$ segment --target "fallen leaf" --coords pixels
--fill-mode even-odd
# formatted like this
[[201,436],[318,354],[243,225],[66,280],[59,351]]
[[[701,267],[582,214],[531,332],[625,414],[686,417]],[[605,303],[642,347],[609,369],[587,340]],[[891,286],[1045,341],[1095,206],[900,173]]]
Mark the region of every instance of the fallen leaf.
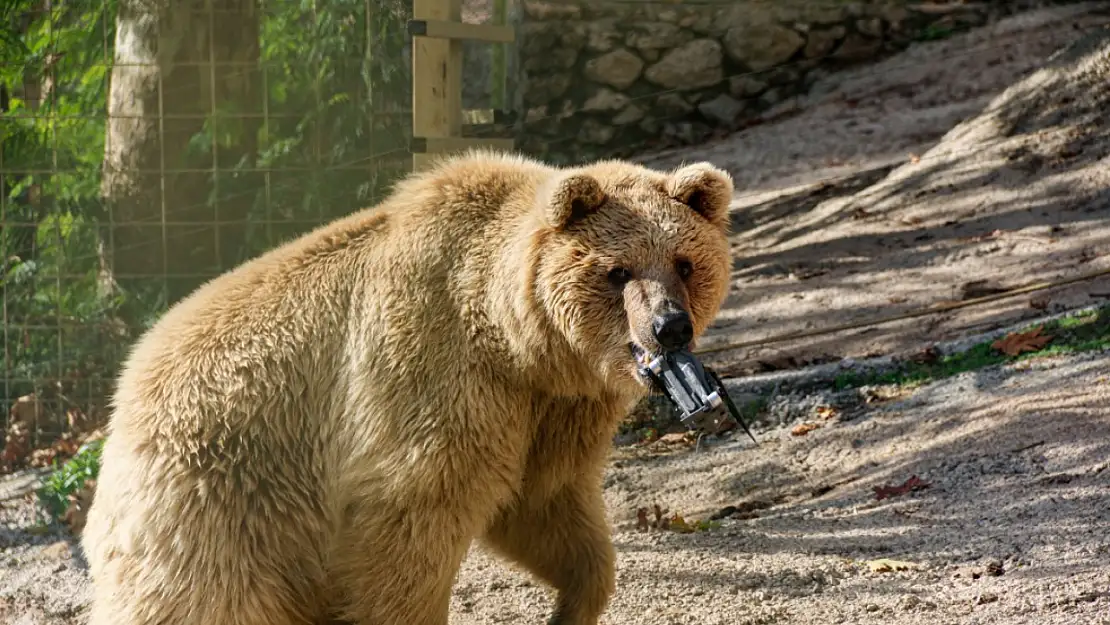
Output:
[[791,435],[796,436],[806,436],[808,433],[821,427],[820,423],[811,422],[807,422],[794,427],[791,431]]
[[680,514],[676,512],[669,520],[668,527],[670,530],[679,533],[690,533],[694,531],[694,528],[688,524]]
[[930,484],[913,475],[900,485],[894,486],[879,486],[873,487],[876,500],[882,500],[889,497],[898,496],[914,491],[928,488]]
[[672,445],[677,444],[690,444],[690,438],[687,432],[677,432],[675,433],[669,433],[662,436],[657,440],[660,443]]
[[1046,296],[1037,296],[1030,299],[1029,302],[1030,307],[1039,310],[1045,310],[1051,302],[1050,297]]
[[75,536],[80,536],[86,524],[88,510],[92,503],[95,494],[96,480],[91,478],[86,480],[80,489],[75,493],[68,495],[69,504],[63,516],[62,520],[70,529]]
[[883,558],[872,560],[865,562],[872,573],[883,573],[896,571],[915,570],[919,568],[917,564],[910,562],[894,560],[892,559]]
[[827,406],[820,406],[815,409],[816,416],[826,420],[832,419],[838,417],[840,414],[839,410],[834,407],[825,405]]
[[910,360],[918,364],[931,364],[937,362],[940,358],[941,355],[936,346],[930,346],[913,355]]
[[1031,330],[1023,332],[1015,332],[993,342],[991,347],[1009,356],[1016,356],[1022,353],[1038,351],[1051,341],[1053,337],[1043,333],[1043,327],[1039,326]]

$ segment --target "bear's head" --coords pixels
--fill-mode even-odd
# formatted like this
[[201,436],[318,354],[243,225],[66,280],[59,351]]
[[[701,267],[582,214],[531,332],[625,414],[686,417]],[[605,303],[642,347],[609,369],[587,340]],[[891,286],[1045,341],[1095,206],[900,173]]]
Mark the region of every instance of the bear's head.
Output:
[[537,200],[546,214],[539,242],[534,287],[547,316],[582,360],[609,387],[640,393],[647,382],[639,375],[639,364],[660,352],[689,348],[712,322],[727,293],[731,266],[727,237],[733,182],[729,174],[707,163],[690,164],[666,173],[619,161],[603,161],[584,167],[561,170],[539,188]]

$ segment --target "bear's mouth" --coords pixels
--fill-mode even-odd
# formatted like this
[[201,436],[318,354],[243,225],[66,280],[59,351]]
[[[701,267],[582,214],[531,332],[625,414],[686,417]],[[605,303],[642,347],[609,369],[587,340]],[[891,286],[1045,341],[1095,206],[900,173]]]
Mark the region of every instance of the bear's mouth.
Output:
[[645,375],[643,371],[655,357],[649,352],[635,342],[628,342],[629,351],[636,363],[635,372],[635,376],[641,384],[655,390],[656,385],[654,381],[651,377]]

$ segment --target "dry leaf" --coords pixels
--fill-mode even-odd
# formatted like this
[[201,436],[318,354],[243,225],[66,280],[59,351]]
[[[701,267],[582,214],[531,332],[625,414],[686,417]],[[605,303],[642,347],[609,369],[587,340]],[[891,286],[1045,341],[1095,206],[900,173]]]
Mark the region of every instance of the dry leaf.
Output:
[[75,536],[80,536],[86,524],[88,510],[92,503],[95,493],[96,479],[88,479],[76,493],[68,495],[69,504],[63,516],[62,520],[70,529]]
[[940,358],[941,355],[939,350],[934,346],[930,346],[913,355],[911,359],[914,363],[921,364],[931,364],[937,362]]
[[909,562],[884,558],[872,560],[866,562],[872,573],[881,573],[908,570],[915,570],[919,568],[917,564]]
[[930,484],[913,475],[902,484],[895,486],[881,486],[873,487],[876,500],[882,500],[886,498],[905,494],[914,491],[928,488]]
[[1031,330],[1024,332],[1015,332],[993,342],[991,347],[1009,356],[1016,356],[1022,353],[1038,351],[1051,341],[1053,337],[1043,333],[1043,327],[1039,326]]
[[680,514],[676,512],[669,520],[668,529],[680,533],[690,533],[694,531],[694,528],[688,524]]
[[673,433],[669,433],[662,436],[658,439],[658,442],[669,445],[684,444],[689,444],[691,441],[687,432],[677,432]]
[[815,409],[816,416],[826,420],[832,419],[837,417],[841,414],[837,409],[831,406],[821,406]]
[[811,422],[807,422],[794,427],[791,431],[791,436],[806,436],[808,433],[821,427],[820,423]]

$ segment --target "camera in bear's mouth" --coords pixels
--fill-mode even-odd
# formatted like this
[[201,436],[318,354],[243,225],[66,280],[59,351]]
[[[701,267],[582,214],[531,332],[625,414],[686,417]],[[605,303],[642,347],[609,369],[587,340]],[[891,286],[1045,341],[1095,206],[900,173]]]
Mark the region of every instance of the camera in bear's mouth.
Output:
[[731,400],[718,374],[703,366],[695,355],[687,350],[667,351],[654,356],[635,343],[630,343],[629,348],[636,362],[640,381],[657,393],[664,394],[679,411],[681,420],[688,428],[714,434],[724,431],[731,422],[742,427],[752,440],[759,444],[743,420],[741,414]]

